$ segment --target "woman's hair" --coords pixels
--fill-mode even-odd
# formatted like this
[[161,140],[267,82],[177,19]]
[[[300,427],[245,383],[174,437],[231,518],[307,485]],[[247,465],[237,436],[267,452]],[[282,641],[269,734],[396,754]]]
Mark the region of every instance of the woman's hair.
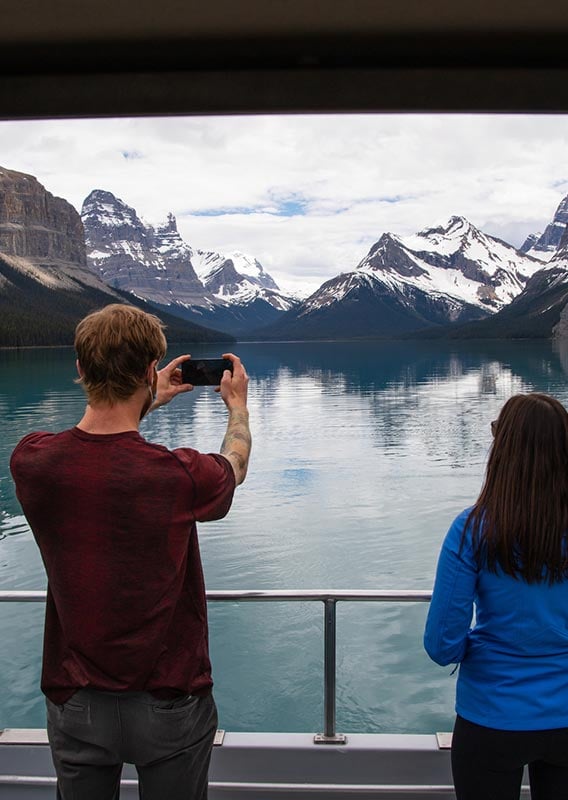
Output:
[[117,304],[111,304],[86,316],[77,326],[75,334],[75,347],[82,375],[80,381],[84,386],[89,402],[93,404],[107,403],[112,405],[131,396],[144,382],[147,369],[153,360],[162,360],[166,351],[166,340],[163,332],[164,326],[158,318],[133,306]]
[[507,401],[493,426],[494,439],[488,461],[485,480],[481,493],[468,518],[465,530],[471,529],[474,551],[479,564],[485,564],[490,571],[496,572],[498,565],[506,574],[522,578],[530,583],[546,581],[553,583],[568,577],[568,563],[565,538],[568,532],[568,413],[557,400],[544,394],[533,393],[513,396]]

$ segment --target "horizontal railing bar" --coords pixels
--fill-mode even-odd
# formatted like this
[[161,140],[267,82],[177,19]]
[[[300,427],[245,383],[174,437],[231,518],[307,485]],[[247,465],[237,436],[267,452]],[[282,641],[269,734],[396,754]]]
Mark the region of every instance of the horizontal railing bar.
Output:
[[[406,793],[427,794],[443,794],[454,795],[454,787],[447,784],[347,784],[311,783],[256,782],[209,781],[209,790],[254,791],[322,792],[333,793],[377,793],[402,794]],[[0,785],[56,786],[56,777],[47,776],[0,775]],[[138,786],[138,781],[134,779],[121,779],[121,787],[128,788]],[[529,786],[522,786],[522,795],[529,791]]]
[[[347,784],[313,783],[271,783],[249,782],[220,782],[212,781],[208,783],[210,789],[239,791],[238,790],[281,792],[323,792],[331,794],[338,793],[358,793],[415,794],[419,795],[430,794],[447,794],[455,798],[455,790],[453,785],[443,784]],[[529,786],[521,786],[521,796],[528,796]]]
[[264,591],[248,590],[235,591],[229,590],[215,590],[207,592],[207,600],[212,601],[230,600],[247,601],[259,600],[264,601],[320,601],[324,602],[328,600],[345,601],[393,601],[404,602],[429,601],[431,597],[431,591],[421,590],[268,590]]
[[[352,602],[356,601],[369,602],[383,601],[408,602],[426,602],[431,600],[431,590],[295,590],[290,590],[210,590],[206,592],[207,600],[211,602],[226,601],[238,601],[293,602],[298,601],[303,602],[335,600]],[[46,590],[7,590],[0,592],[0,602],[46,602]]]
[[447,785],[393,784],[344,784],[290,783],[224,782],[209,782],[209,789],[227,790],[236,791],[242,790],[277,793],[278,792],[302,792],[304,795],[308,793],[323,793],[330,794],[345,793],[356,794],[360,793],[387,794],[447,794],[455,798],[455,791],[453,786]]
[[9,590],[0,592],[0,602],[45,602],[46,598],[46,591],[36,591]]

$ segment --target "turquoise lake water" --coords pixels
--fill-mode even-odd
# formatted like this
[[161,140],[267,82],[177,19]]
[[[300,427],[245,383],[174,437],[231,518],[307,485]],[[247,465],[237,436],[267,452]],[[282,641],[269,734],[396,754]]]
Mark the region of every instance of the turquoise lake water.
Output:
[[[509,395],[527,391],[546,391],[568,404],[568,351],[547,342],[489,342],[481,343],[378,342],[355,343],[238,344],[232,347],[243,359],[250,375],[250,411],[254,444],[249,475],[226,519],[198,527],[208,589],[431,589],[440,543],[454,516],[477,497],[491,440],[490,424]],[[323,709],[323,616],[321,603],[244,603],[210,604],[211,651],[221,726],[228,730],[321,731]],[[421,648],[426,604],[366,603],[338,604],[337,695],[337,728],[345,732],[428,732],[452,729],[455,676],[431,663]],[[43,589],[46,581],[37,548],[17,502],[8,469],[9,456],[17,441],[30,430],[58,430],[75,424],[82,414],[85,398],[74,381],[74,352],[70,349],[0,351],[0,589]],[[1,604],[0,609],[0,727],[45,727],[44,703],[39,688],[43,610],[42,604]],[[170,446],[191,446],[206,452],[219,450],[227,416],[220,398],[209,388],[198,388],[149,416],[140,429],[145,438]],[[219,356],[218,347],[195,346],[193,356]],[[169,356],[184,352],[171,346]]]

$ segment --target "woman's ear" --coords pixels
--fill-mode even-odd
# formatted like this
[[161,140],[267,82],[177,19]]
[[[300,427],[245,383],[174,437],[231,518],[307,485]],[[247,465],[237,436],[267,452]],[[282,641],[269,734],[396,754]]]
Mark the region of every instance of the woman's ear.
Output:
[[79,360],[77,358],[76,363],[76,368],[80,379],[83,379],[84,375],[83,371],[80,364]]

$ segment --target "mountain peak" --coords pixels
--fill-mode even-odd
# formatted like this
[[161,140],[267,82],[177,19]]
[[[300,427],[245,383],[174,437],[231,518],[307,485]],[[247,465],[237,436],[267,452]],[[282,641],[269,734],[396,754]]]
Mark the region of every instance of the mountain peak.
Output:
[[447,225],[448,229],[459,227],[463,228],[464,227],[468,228],[472,227],[472,225],[467,218],[461,215],[452,215],[449,219]]
[[543,233],[529,236],[523,244],[521,250],[534,257],[544,260],[548,260],[554,257],[557,250],[561,245],[561,241],[568,225],[568,195],[562,199],[557,208],[551,222],[545,229]]
[[88,196],[83,203],[81,211],[81,216],[85,230],[87,247],[93,247],[95,240],[100,244],[105,238],[109,243],[118,239],[134,238],[139,242],[145,241],[148,235],[148,230],[137,214],[136,210],[110,192],[105,190],[95,189]]
[[156,226],[156,233],[161,235],[170,234],[178,234],[177,221],[175,216],[171,211],[167,215],[166,220]]
[[436,223],[431,227],[426,228],[415,235],[425,238],[431,238],[437,235],[452,238],[458,236],[462,237],[471,233],[476,234],[478,230],[468,219],[460,215],[453,215],[446,221],[441,221]]
[[114,194],[106,190],[98,189],[93,189],[89,194],[84,201],[83,206],[88,205],[94,203],[110,203],[110,204],[122,202],[117,199]]

